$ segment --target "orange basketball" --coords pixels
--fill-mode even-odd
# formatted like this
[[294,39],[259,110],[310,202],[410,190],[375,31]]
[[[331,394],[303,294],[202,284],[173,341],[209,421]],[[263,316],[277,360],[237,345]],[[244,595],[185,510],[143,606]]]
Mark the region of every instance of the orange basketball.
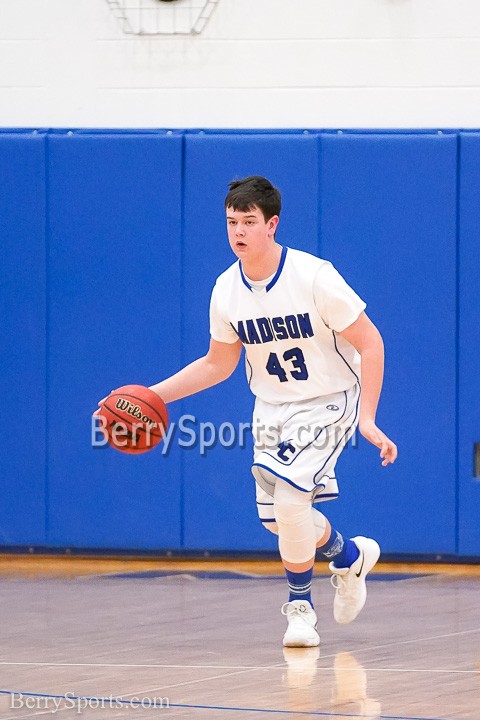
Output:
[[164,403],[158,395],[149,388],[139,385],[126,385],[115,390],[106,398],[100,409],[99,415],[101,426],[107,435],[108,443],[116,449],[122,452],[133,454],[143,453],[155,447],[163,438],[168,425],[168,412]]

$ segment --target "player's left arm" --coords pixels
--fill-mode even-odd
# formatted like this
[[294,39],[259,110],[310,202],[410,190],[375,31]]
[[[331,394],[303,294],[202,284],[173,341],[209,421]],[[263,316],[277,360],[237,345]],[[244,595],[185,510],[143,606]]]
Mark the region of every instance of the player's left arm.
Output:
[[379,331],[363,311],[354,323],[338,334],[354,346],[361,356],[361,369],[362,389],[359,424],[359,429],[362,435],[370,442],[379,448],[383,466],[393,463],[397,457],[397,447],[393,441],[384,434],[376,424],[376,413],[383,382],[384,364],[384,347],[382,338]]

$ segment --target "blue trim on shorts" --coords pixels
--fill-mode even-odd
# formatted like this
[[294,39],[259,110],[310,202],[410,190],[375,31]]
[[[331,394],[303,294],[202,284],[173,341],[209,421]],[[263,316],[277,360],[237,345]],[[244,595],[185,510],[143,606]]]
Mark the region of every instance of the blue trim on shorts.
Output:
[[276,522],[276,519],[274,518],[268,518],[264,519],[259,517],[258,519],[259,519],[262,524],[265,523]]
[[292,481],[284,476],[277,473],[267,466],[260,463],[253,463],[251,467],[260,467],[270,472],[270,473],[283,480],[292,486],[301,491],[307,493],[311,493],[313,490],[307,490],[297,485]]
[[[272,474],[288,483],[290,485],[303,492],[308,493],[315,493],[321,485],[316,486],[311,490],[307,490],[297,485],[289,479],[277,473],[270,468],[260,463],[253,463],[252,467],[256,466],[265,469]],[[331,493],[323,495],[317,492],[317,495],[314,495],[312,501],[312,505],[320,501],[318,498],[325,500],[335,499],[339,497],[339,493]],[[274,505],[273,501],[272,503],[257,503],[257,505]],[[264,522],[260,517],[261,522]]]
[[[285,481],[292,486],[304,492],[314,492],[320,488],[322,484],[316,484],[315,480],[328,462],[337,451],[340,445],[345,439],[355,425],[358,414],[358,410],[361,394],[361,390],[360,383],[356,383],[353,387],[357,390],[358,394],[355,409],[355,414],[352,423],[346,430],[344,434],[323,464],[320,469],[315,472],[312,479],[313,487],[309,490],[300,487],[292,481],[284,476],[259,462],[253,462],[252,467],[256,466],[267,470],[273,475]],[[315,442],[324,430],[335,425],[344,417],[348,404],[347,391],[343,391],[345,396],[345,407],[341,417],[323,428],[309,445],[305,446],[285,467],[289,467],[302,452]],[[323,495],[323,498],[331,497],[332,499],[338,497],[339,493],[334,494]],[[275,456],[265,451],[261,451],[278,462],[281,462]],[[321,493],[318,493],[318,497],[321,497]],[[314,498],[312,504],[316,502]],[[346,444],[350,438],[345,441]],[[324,489],[327,486],[323,484]]]
[[[343,391],[345,398],[345,406],[342,415],[333,422],[328,425],[325,425],[310,443],[301,449],[295,457],[293,457],[291,461],[287,463],[282,463],[282,467],[289,467],[299,457],[302,452],[310,447],[320,436],[327,428],[331,427],[341,421],[345,414],[348,404],[347,391]],[[283,462],[274,455],[266,451],[261,451],[273,459],[280,463]]]
[[[353,420],[350,426],[345,432],[343,437],[339,441],[329,456],[325,461],[320,469],[315,473],[313,477],[313,482],[315,486],[315,480],[318,475],[336,452],[340,445],[348,435],[350,431],[355,425],[358,413],[358,408],[361,395],[360,389],[360,385],[358,383],[358,395],[355,410],[355,415]],[[346,442],[348,442],[349,437]]]
[[339,497],[339,493],[330,493],[326,494],[318,493],[314,498],[311,503],[314,504],[324,501],[333,500],[338,498]]

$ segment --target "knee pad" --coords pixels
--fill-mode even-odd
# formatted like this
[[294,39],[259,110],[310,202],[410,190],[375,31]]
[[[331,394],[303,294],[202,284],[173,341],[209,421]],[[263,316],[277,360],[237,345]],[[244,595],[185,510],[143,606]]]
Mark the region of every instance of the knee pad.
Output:
[[283,480],[277,479],[275,487],[273,502],[275,518],[280,523],[288,525],[294,525],[306,521],[306,518],[311,516],[312,507],[310,494],[297,489]]
[[[278,527],[275,516],[275,509],[273,495],[275,484],[267,485],[271,490],[272,494],[265,492],[265,484],[266,478],[261,468],[254,468],[252,471],[257,480],[256,485],[256,499],[258,516],[263,526],[269,531],[278,536]],[[315,531],[316,539],[316,543],[323,539],[326,531],[328,521],[324,515],[310,505]],[[284,501],[289,505],[292,494],[294,499],[293,502],[297,499],[297,491],[287,484],[287,490],[288,498]],[[283,504],[284,494],[280,488],[280,496],[277,494],[278,505]],[[293,519],[289,511],[286,513],[290,516],[285,519],[287,523]],[[302,493],[301,503],[303,507],[306,494]],[[281,508],[279,513],[282,514]]]
[[315,556],[316,544],[316,531],[313,518],[310,495],[294,488],[281,480],[277,480],[275,488],[274,501],[274,513],[278,528],[279,542],[279,548],[282,559],[290,563],[298,564],[307,562]]

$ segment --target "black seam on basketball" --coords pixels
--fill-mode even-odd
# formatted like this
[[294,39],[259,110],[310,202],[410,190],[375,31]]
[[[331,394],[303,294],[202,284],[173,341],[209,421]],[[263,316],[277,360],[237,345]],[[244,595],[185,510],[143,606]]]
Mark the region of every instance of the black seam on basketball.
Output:
[[110,394],[106,399],[105,403],[109,397],[126,397],[124,398],[130,397],[134,398],[138,403],[143,403],[149,407],[155,414],[159,416],[162,421],[163,426],[166,427],[167,424],[162,416],[158,410],[154,407],[148,403],[148,401],[141,400],[135,396],[128,393],[121,394],[119,393]]
[[[102,408],[104,407],[113,415],[125,423],[129,421],[132,426],[133,424],[137,425],[137,430],[142,430],[143,428],[136,423],[126,420],[128,419],[124,417],[115,412],[110,408],[103,403]],[[158,437],[163,440],[164,435],[158,434],[151,431],[149,434],[154,437]],[[165,425],[163,425],[164,430],[165,429]],[[163,424],[163,420],[162,418],[162,422]]]

